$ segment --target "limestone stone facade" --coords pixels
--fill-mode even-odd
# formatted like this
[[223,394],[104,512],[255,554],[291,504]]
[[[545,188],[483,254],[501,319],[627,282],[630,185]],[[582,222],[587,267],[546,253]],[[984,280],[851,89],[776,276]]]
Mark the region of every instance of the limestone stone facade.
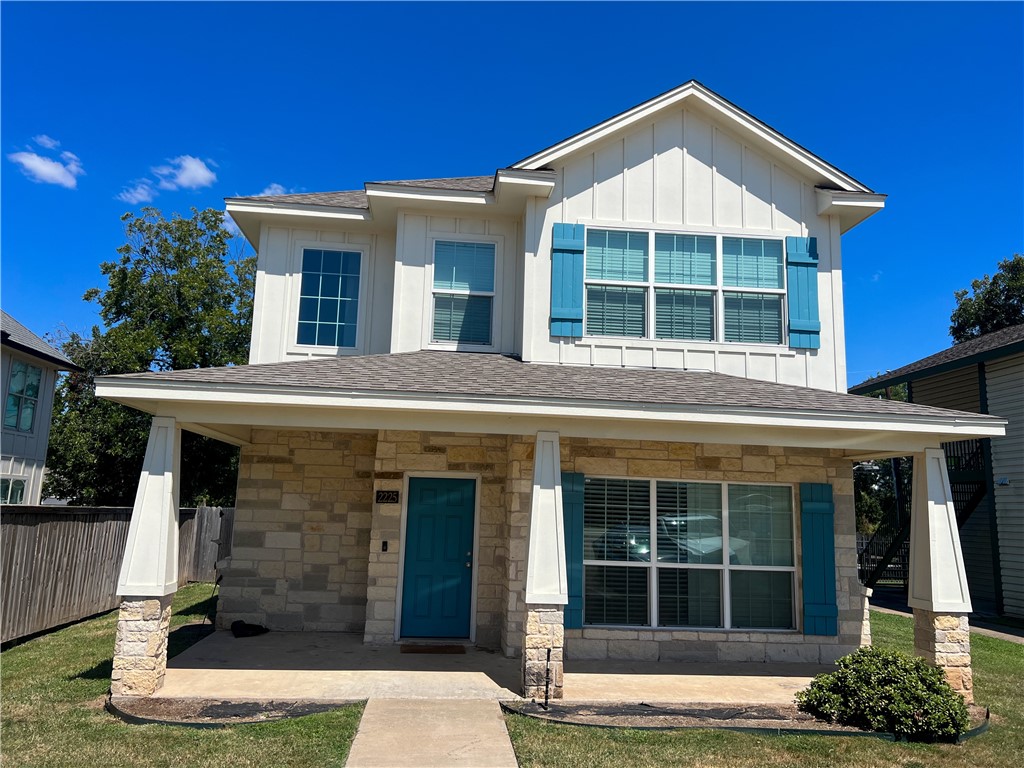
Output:
[[526,628],[522,657],[523,679],[523,697],[528,698],[544,698],[559,699],[563,697],[563,674],[564,614],[561,606],[529,605],[526,612]]
[[[257,430],[242,454],[232,561],[222,584],[218,624],[224,628],[237,618],[281,630],[320,630],[361,632],[366,643],[395,643],[400,594],[402,503],[375,503],[376,491],[405,491],[409,475],[458,475],[479,478],[474,626],[476,643],[534,663],[523,651],[534,634],[524,597],[535,435],[491,435],[387,430],[376,432],[324,432]],[[866,591],[858,581],[851,463],[837,450],[565,437],[560,440],[561,470],[595,476],[793,484],[795,510],[799,510],[799,482],[830,483],[834,492],[839,636],[804,636],[801,631],[678,630],[643,628],[591,628],[562,631],[552,656],[686,661],[829,662],[870,641],[866,610]],[[800,514],[793,515],[796,533],[797,606],[800,599]]]
[[173,594],[162,597],[125,597],[120,606],[117,625],[110,693],[114,696],[149,696],[162,687],[167,661],[167,643]]
[[940,613],[914,607],[914,635],[915,655],[920,656],[942,669],[952,688],[963,696],[967,703],[973,703],[973,674],[971,663],[970,630],[967,614],[954,614]]

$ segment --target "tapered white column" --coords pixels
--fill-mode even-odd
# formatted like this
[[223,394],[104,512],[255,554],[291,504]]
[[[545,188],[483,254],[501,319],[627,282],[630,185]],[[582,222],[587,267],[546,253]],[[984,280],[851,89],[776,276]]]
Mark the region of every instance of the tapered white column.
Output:
[[936,448],[914,456],[910,544],[910,565],[908,603],[911,607],[945,613],[969,613],[972,609],[952,495],[943,450]]
[[178,509],[180,453],[180,430],[172,417],[154,417],[152,424],[129,529],[127,544],[118,582],[117,593],[122,596],[145,597],[159,597],[174,593],[177,589],[178,573]]
[[967,615],[972,609],[944,452],[940,449],[927,449],[924,454],[915,454],[911,522],[908,603],[914,610],[914,653],[943,669],[948,683],[969,702],[973,702],[973,679],[970,648],[970,630]]
[[526,603],[531,604],[568,604],[568,596],[561,485],[559,436],[557,432],[538,432],[536,440],[533,484],[531,498],[529,545],[527,556],[526,589]]

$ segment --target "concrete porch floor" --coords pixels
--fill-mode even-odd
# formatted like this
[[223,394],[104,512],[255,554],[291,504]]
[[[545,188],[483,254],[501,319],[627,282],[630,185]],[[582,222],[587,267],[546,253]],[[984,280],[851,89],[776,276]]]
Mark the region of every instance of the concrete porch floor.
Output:
[[[154,695],[159,698],[199,698],[245,700],[311,700],[350,701],[374,698],[401,699],[518,699],[521,660],[468,646],[465,654],[402,654],[398,646],[366,646],[359,635],[337,633],[275,632],[252,638],[234,638],[230,632],[217,631],[170,660],[163,687]],[[567,660],[565,664],[564,687],[565,701],[614,702],[791,704],[796,691],[806,686],[814,674],[835,668],[808,664],[713,664]]]

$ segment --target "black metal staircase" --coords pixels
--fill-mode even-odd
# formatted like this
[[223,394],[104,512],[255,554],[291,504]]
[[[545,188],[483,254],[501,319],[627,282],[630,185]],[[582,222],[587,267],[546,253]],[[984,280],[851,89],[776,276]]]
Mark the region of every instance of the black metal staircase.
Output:
[[[898,585],[906,591],[909,578],[909,544],[911,497],[911,482],[903,480],[900,464],[903,459],[892,459],[896,501],[892,508],[886,511],[874,534],[858,555],[860,580],[867,586],[872,588],[879,584]],[[943,443],[958,529],[962,527],[985,498],[988,489],[983,454],[983,443],[980,439]]]

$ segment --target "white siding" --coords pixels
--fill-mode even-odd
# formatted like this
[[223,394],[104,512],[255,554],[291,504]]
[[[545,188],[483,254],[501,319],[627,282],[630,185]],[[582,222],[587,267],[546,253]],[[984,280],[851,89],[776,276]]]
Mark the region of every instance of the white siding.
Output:
[[[993,472],[996,479],[995,498],[999,537],[1000,562],[1003,588],[1004,611],[1009,615],[1024,617],[1024,354],[986,363],[988,412],[1009,420],[1006,437],[992,439]],[[1000,478],[1005,478],[1009,484],[999,485]]]
[[[265,226],[261,230],[256,285],[250,363],[267,363],[292,359],[341,354],[364,354],[385,353],[390,351],[395,242],[393,233],[357,233],[334,229],[303,229]],[[296,344],[298,299],[301,275],[301,250],[304,244],[328,248],[345,246],[363,251],[365,263],[362,268],[357,347],[353,350],[332,350],[314,347],[301,347]]]
[[[523,320],[523,359],[542,362],[620,366],[700,368],[754,378],[844,392],[845,379],[839,239],[830,218],[817,216],[814,185],[691,109],[672,110],[567,159],[557,170],[556,187],[544,210],[536,211],[537,226],[527,226],[525,291],[539,297]],[[820,350],[791,350],[788,346],[586,338],[575,342],[550,337],[548,317],[551,229],[555,222],[577,223],[674,231],[780,237],[787,235],[818,237],[819,258],[819,304],[822,326]]]
[[389,352],[405,352],[442,346],[431,344],[433,301],[431,286],[434,241],[446,238],[494,243],[496,258],[492,332],[495,352],[510,353],[517,351],[515,326],[522,312],[517,306],[523,300],[519,287],[522,283],[521,226],[515,219],[444,216],[411,212],[399,212],[395,264],[392,333]]
[[2,379],[2,397],[0,403],[6,403],[11,363],[18,360],[41,368],[42,372],[34,429],[29,433],[3,428],[0,440],[0,477],[26,480],[24,504],[39,504],[52,414],[53,396],[57,373],[56,369],[35,357],[3,348],[0,375]]

